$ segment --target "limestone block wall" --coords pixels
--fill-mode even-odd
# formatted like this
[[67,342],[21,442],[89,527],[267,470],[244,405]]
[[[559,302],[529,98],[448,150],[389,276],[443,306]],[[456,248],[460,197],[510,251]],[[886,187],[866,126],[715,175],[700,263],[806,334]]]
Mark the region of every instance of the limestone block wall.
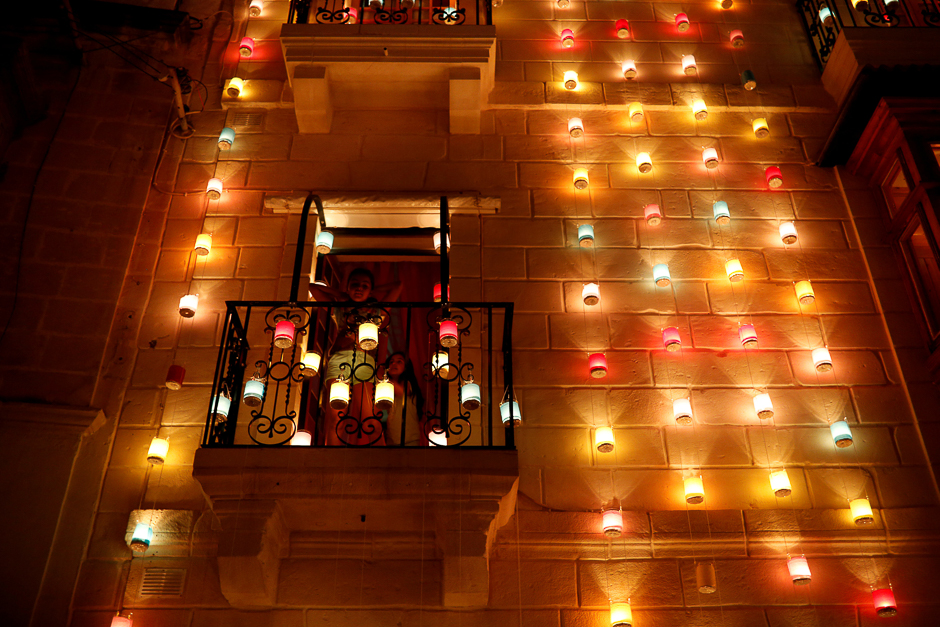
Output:
[[[329,135],[298,135],[276,39],[287,3],[269,1],[260,20],[238,19],[230,41],[256,36],[256,60],[238,63],[236,45],[220,46],[205,68],[209,106],[193,119],[197,132],[187,140],[171,139],[144,212],[128,274],[142,288],[126,291],[121,304],[139,303],[143,313],[117,433],[73,603],[73,625],[104,625],[119,608],[134,608],[141,623],[190,625],[395,623],[604,625],[608,598],[632,598],[638,625],[875,625],[868,587],[892,583],[903,607],[898,625],[932,625],[931,560],[935,553],[937,492],[915,421],[933,421],[932,415],[915,415],[894,345],[914,341],[887,335],[885,313],[911,313],[903,294],[886,304],[872,283],[898,277],[889,254],[876,265],[860,248],[877,226],[852,220],[857,203],[877,208],[878,199],[856,185],[848,195],[837,172],[811,165],[835,117],[792,6],[786,2],[737,3],[725,12],[715,3],[572,2],[565,10],[546,0],[509,0],[494,12],[498,35],[496,82],[479,136],[450,135],[446,110],[337,110]],[[452,235],[453,298],[515,302],[514,369],[524,422],[516,434],[520,463],[519,510],[497,537],[490,560],[490,606],[466,611],[445,610],[441,603],[439,557],[431,550],[403,556],[378,539],[352,530],[337,534],[343,555],[319,553],[294,536],[282,558],[275,608],[231,609],[217,584],[218,526],[192,473],[192,457],[201,439],[226,299],[286,299],[299,219],[264,210],[264,195],[306,191],[477,192],[502,199],[497,216],[455,216]],[[128,514],[139,508],[190,510],[193,527],[133,558],[125,543]],[[237,73],[248,80],[280,82],[281,100],[220,106],[221,82]],[[149,565],[189,569],[182,597],[140,597],[138,572]],[[599,510],[613,502],[625,510],[626,536],[611,543],[600,532]],[[815,579],[809,588],[793,588],[786,571],[787,552],[807,553]],[[694,586],[694,563],[715,559],[720,593],[700,596]],[[865,495],[875,509],[875,525],[859,531],[849,517],[847,500]],[[170,455],[161,469],[148,468],[145,452],[153,436],[170,437]],[[845,417],[852,425],[855,447],[835,449],[827,423]],[[702,474],[705,504],[686,505],[681,480]],[[786,467],[793,495],[777,499],[770,490],[769,471]],[[592,379],[586,365],[589,352],[605,352],[611,368],[606,379]],[[769,392],[777,412],[770,422],[755,417],[751,398]],[[201,295],[196,318],[180,320],[176,305],[185,292]],[[812,280],[817,301],[801,309],[792,287],[795,280]],[[816,373],[809,351],[826,344],[832,353],[833,371]],[[186,366],[185,387],[174,393],[163,386],[168,366]],[[671,401],[690,398],[694,424],[677,427]],[[594,430],[612,426],[616,449],[602,454],[593,447]],[[736,332],[741,322],[755,325],[760,345],[744,350]],[[580,298],[584,282],[600,283],[601,305],[587,308]],[[673,281],[668,289],[654,285],[651,265],[668,262]],[[199,232],[213,233],[212,253],[197,259],[191,248]],[[730,257],[740,258],[746,279],[732,285],[723,270]],[[660,331],[677,326],[683,350],[665,352]],[[795,223],[800,243],[785,247],[777,230],[783,220]],[[216,139],[224,125],[237,129],[233,149],[219,153]],[[227,190],[218,202],[205,199],[206,181],[217,175]],[[728,202],[732,223],[718,226],[711,211],[715,199]],[[594,224],[595,248],[578,247],[576,228]],[[763,171],[774,164],[783,171],[783,187],[769,190]],[[629,83],[620,75],[620,62],[636,58],[640,77]],[[708,171],[700,159],[703,147],[716,147],[722,163]],[[560,84],[563,71],[578,70],[582,85],[571,93]],[[767,117],[771,136],[757,140],[750,125],[754,117]],[[641,150],[651,153],[653,172],[640,175],[634,159]],[[695,122],[690,108],[695,97],[709,105],[708,120]],[[678,58],[695,54],[699,75],[683,76]],[[576,192],[571,177],[579,166],[588,169],[590,185]],[[570,138],[566,122],[575,115],[584,121],[584,137]],[[754,93],[740,86],[741,70],[753,70],[759,86]],[[618,40],[613,25],[620,17],[630,20],[632,37]],[[576,45],[564,50],[557,39],[562,27],[575,30]],[[694,26],[677,34],[672,15],[687,11]],[[647,225],[644,205],[659,204],[663,223]],[[744,31],[746,45],[734,50],[726,36],[733,27]],[[925,407],[937,407],[933,390],[917,387]],[[629,119],[628,105],[643,103],[643,121]],[[411,546],[431,542],[429,531]]]

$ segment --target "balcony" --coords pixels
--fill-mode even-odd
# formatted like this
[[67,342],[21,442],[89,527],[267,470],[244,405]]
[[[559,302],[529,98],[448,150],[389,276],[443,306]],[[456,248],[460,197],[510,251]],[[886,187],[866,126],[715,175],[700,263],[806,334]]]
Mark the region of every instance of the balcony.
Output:
[[299,130],[303,133],[327,133],[331,131],[333,111],[339,109],[377,110],[446,109],[450,111],[450,132],[468,134],[480,133],[480,116],[494,83],[495,61],[495,31],[490,0],[433,0],[429,2],[404,0],[293,0],[287,22],[282,26],[280,40],[293,95]]

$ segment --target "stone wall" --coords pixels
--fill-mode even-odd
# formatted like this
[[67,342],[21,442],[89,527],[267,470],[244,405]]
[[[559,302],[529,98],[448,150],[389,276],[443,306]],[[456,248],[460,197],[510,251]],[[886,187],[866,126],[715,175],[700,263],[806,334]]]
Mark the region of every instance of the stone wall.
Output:
[[[847,195],[838,172],[811,165],[835,117],[791,3],[695,4],[574,2],[564,11],[548,1],[509,0],[494,12],[498,35],[496,78],[480,136],[449,135],[446,110],[336,111],[329,135],[298,135],[287,89],[282,100],[220,109],[220,84],[234,72],[234,44],[206,65],[210,108],[192,118],[197,133],[186,141],[171,137],[141,220],[118,311],[143,311],[135,346],[127,349],[130,376],[87,555],[75,593],[73,625],[102,625],[124,603],[142,624],[343,625],[349,623],[603,625],[608,597],[632,597],[639,627],[664,624],[865,625],[875,622],[868,587],[892,582],[902,608],[899,625],[931,624],[931,555],[935,552],[937,489],[914,421],[933,422],[936,412],[914,412],[895,346],[917,346],[917,336],[887,335],[885,315],[911,315],[906,295],[886,300],[873,283],[898,278],[893,259],[873,234],[878,199],[855,186]],[[441,606],[439,554],[422,550],[433,531],[408,540],[419,554],[402,555],[362,529],[337,530],[334,553],[316,553],[294,535],[281,557],[275,611],[229,610],[216,573],[218,526],[192,473],[192,459],[201,439],[226,299],[286,299],[299,218],[265,211],[264,194],[304,190],[470,192],[502,198],[498,215],[453,218],[453,298],[515,302],[514,369],[525,423],[517,432],[520,468],[518,511],[491,548],[489,608],[459,612]],[[133,560],[125,542],[128,514],[142,507],[193,511],[191,527]],[[267,2],[263,18],[247,23],[259,57],[239,70],[251,80],[285,81],[276,37],[287,3]],[[142,599],[133,586],[145,564],[189,569],[183,597]],[[596,512],[611,501],[622,503],[628,521],[625,540],[604,541]],[[805,551],[814,574],[813,586],[798,589],[788,582],[785,555]],[[700,596],[694,588],[694,561],[716,559],[720,593]],[[260,124],[240,127],[232,151],[217,151],[218,132],[242,111],[260,113]],[[846,500],[865,494],[876,510],[874,526],[860,531],[851,523]],[[853,427],[855,448],[835,449],[826,422],[846,416]],[[145,450],[156,434],[170,438],[170,457],[161,469],[148,469]],[[687,506],[681,478],[700,471],[705,480],[705,505]],[[769,468],[787,467],[794,494],[778,500],[769,489]],[[776,411],[771,425],[756,419],[750,399],[759,391],[770,392]],[[606,424],[614,427],[616,449],[605,455],[592,447],[593,429]],[[588,375],[587,352],[606,351],[611,373],[599,381]],[[675,426],[670,401],[689,395],[695,425]],[[808,351],[825,343],[832,351],[833,372],[816,374]],[[187,291],[200,294],[199,312],[193,320],[179,319],[177,301]],[[817,303],[801,310],[791,283],[812,279]],[[187,367],[185,387],[173,393],[162,386],[172,363]],[[668,354],[662,349],[661,327],[679,327],[683,351]],[[742,350],[736,328],[743,321],[756,326],[760,348]],[[652,263],[669,263],[674,288],[657,288],[651,280]],[[602,305],[587,309],[580,301],[581,285],[599,281]],[[576,226],[589,221],[596,228],[596,249],[577,247]],[[800,244],[784,247],[776,231],[781,220],[795,221]],[[728,257],[740,258],[747,278],[731,286],[723,271]],[[729,202],[732,224],[717,226],[710,205],[719,198]],[[212,253],[197,259],[191,249],[199,232],[213,233]],[[226,191],[218,202],[205,200],[205,184],[212,175],[223,179]],[[619,78],[619,62],[635,57],[641,76],[632,83]],[[770,191],[763,178],[768,164],[782,167],[784,186]],[[700,64],[698,77],[682,76],[678,56],[693,53]],[[666,219],[653,228],[643,220],[643,206],[659,203]],[[708,172],[700,161],[703,146],[717,147],[722,163]],[[582,88],[567,93],[558,81],[569,68],[579,71]],[[633,161],[640,149],[652,153],[653,173],[639,175]],[[749,122],[760,114],[768,119],[771,137],[755,139]],[[582,192],[571,187],[574,167],[587,167],[591,185]],[[681,35],[670,20],[677,10],[687,10],[694,26]],[[743,68],[755,71],[760,89],[748,93],[737,78]],[[570,116],[584,119],[585,137],[572,140],[565,131]],[[705,98],[710,117],[697,123],[691,113],[692,97]],[[744,30],[746,47],[732,50],[726,36],[731,27]],[[634,36],[617,40],[612,22],[629,18]],[[557,37],[563,27],[575,29],[575,47],[562,50]],[[644,104],[644,121],[630,122],[626,107],[634,100]],[[937,407],[933,390],[920,387],[921,407]],[[74,184],[97,190],[96,179],[75,173]],[[247,26],[241,14],[231,39],[237,41]]]

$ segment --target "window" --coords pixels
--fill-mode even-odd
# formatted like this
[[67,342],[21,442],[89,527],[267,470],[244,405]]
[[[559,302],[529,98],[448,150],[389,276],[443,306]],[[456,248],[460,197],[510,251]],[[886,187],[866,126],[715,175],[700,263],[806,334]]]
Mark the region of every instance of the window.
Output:
[[918,216],[913,220],[907,233],[901,238],[900,243],[907,267],[911,275],[921,308],[924,314],[932,339],[935,339],[940,331],[940,266],[935,244],[924,229],[919,215],[923,215],[924,207],[918,204]]
[[910,194],[911,188],[907,176],[904,171],[902,160],[899,158],[892,167],[882,187],[882,190],[890,213],[892,217],[897,214],[901,206]]

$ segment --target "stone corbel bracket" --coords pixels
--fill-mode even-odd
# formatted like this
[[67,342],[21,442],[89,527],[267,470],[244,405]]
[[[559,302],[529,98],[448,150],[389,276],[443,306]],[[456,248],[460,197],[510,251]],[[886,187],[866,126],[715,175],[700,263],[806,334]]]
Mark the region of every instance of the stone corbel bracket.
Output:
[[234,607],[272,606],[275,602],[279,561],[289,553],[292,536],[336,538],[337,532],[358,530],[366,520],[370,533],[413,537],[431,532],[441,556],[443,576],[441,598],[447,607],[484,607],[488,602],[490,553],[497,531],[511,519],[515,508],[518,485],[518,458],[515,450],[357,449],[297,449],[259,449],[201,449],[196,452],[193,475],[203,487],[221,524],[222,532],[218,552],[222,592]]

